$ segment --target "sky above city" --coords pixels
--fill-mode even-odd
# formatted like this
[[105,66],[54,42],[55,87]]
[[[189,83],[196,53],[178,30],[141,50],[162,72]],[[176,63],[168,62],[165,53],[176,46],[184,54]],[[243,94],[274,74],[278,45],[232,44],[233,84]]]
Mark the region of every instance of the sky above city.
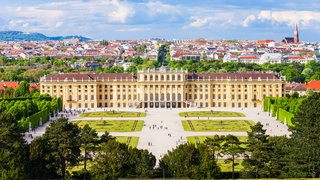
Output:
[[72,0],[68,1],[62,0],[0,0],[1,4],[0,19],[0,30],[14,30],[28,32],[38,32],[50,36],[81,35],[97,40],[138,39],[160,38],[171,39],[195,39],[199,38],[212,39],[233,39],[246,40],[273,39],[279,41],[286,37],[293,37],[294,26],[297,22],[299,26],[300,41],[320,41],[320,9],[319,0],[199,0]]

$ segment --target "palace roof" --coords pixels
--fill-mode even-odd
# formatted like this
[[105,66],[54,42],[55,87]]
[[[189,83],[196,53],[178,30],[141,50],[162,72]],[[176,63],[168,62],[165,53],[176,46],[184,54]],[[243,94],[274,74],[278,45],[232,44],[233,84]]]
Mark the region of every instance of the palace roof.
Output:
[[116,73],[102,73],[98,74],[94,73],[53,73],[43,77],[42,77],[40,81],[65,81],[106,81],[123,80],[123,81],[135,79],[137,78],[131,74],[123,73],[124,74]]
[[230,79],[234,80],[235,79],[239,80],[244,79],[244,80],[249,79],[268,79],[270,80],[275,79],[279,79],[281,78],[277,75],[273,73],[259,72],[239,72],[235,73],[199,73],[189,74],[188,79],[212,79],[212,80],[216,79],[220,80],[221,79]]
[[[84,82],[107,81],[136,81],[138,77],[136,75],[125,73],[53,73],[48,75],[41,78],[40,82],[58,82],[56,81],[65,82],[75,82],[80,81]],[[283,80],[280,76],[274,73],[264,72],[238,72],[234,73],[187,73],[187,81],[206,80],[213,80],[211,81],[218,80],[218,81],[225,80],[242,80],[246,81],[255,80]]]

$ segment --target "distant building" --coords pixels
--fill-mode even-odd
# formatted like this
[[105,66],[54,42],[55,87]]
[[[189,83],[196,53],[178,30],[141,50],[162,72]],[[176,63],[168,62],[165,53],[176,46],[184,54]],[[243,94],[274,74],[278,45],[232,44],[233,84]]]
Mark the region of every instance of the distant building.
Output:
[[238,57],[235,55],[228,53],[223,57],[223,62],[238,62]]
[[299,94],[299,96],[303,96],[307,94],[306,93],[307,89],[311,89],[314,92],[320,92],[320,80],[312,80],[305,84],[297,83],[290,84],[286,84],[285,88],[286,90],[286,94],[293,95],[291,94],[295,93],[295,92]]
[[282,41],[282,42],[287,43],[294,43],[294,38],[292,37],[285,37]]
[[287,43],[299,43],[299,38],[298,25],[296,24],[294,32],[294,37],[285,37],[282,41],[282,42]]
[[17,89],[19,85],[18,82],[14,82],[2,81],[0,85],[0,90],[5,90],[10,87],[14,89],[15,91]]
[[315,60],[313,56],[302,56],[295,54],[289,54],[283,57],[283,62],[287,63],[291,63],[295,62],[300,63],[308,63],[310,61]]
[[263,54],[260,58],[260,62],[261,64],[266,63],[277,64],[282,62],[282,55],[279,53],[267,53]]
[[245,54],[247,55],[242,55],[238,57],[238,62],[243,63],[253,63],[260,64],[260,58],[253,54]]

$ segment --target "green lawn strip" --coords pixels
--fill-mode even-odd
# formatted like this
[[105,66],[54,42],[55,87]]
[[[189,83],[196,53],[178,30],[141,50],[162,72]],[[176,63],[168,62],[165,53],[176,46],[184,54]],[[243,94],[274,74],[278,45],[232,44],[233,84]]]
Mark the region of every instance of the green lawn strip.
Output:
[[121,143],[124,143],[131,147],[135,148],[136,147],[137,147],[139,139],[139,137],[133,136],[115,136],[116,140],[117,141]]
[[[218,162],[217,163],[220,168],[221,168],[221,172],[232,172],[232,162],[227,162],[226,164],[225,159],[218,159]],[[239,165],[236,165],[235,168],[235,172],[240,172],[243,168],[242,164],[241,166],[243,159],[235,159],[235,163],[239,163]]]
[[146,113],[144,112],[139,112],[123,111],[98,111],[96,112],[85,112],[80,115],[80,117],[121,117],[145,117],[146,115]]
[[72,122],[78,125],[78,126],[82,128],[85,124],[87,124],[98,132],[106,132],[104,131],[113,132],[126,132],[141,131],[143,126],[144,122],[143,120],[77,120]]
[[[84,161],[80,160],[82,161],[79,161],[77,165],[73,166],[68,166],[67,170],[71,173],[74,172],[82,170],[84,167]],[[93,162],[89,160],[87,160],[87,170],[90,170],[91,166],[92,166]]]
[[253,121],[249,120],[182,120],[182,124],[185,131],[189,131],[206,132],[245,132],[250,131],[250,126],[255,124]]
[[246,116],[242,113],[238,112],[220,111],[191,111],[187,112],[181,112],[180,111],[179,116],[184,117],[244,117]]

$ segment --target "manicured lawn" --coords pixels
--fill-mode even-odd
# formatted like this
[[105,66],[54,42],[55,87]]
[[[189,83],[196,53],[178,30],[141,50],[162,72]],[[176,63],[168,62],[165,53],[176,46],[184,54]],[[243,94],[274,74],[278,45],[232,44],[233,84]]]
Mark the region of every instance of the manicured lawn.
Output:
[[[225,159],[218,159],[218,163],[217,161],[218,166],[220,166],[221,170],[221,172],[232,172],[232,162],[226,163],[225,164]],[[242,170],[243,166],[241,164],[243,160],[241,159],[235,159],[235,163],[239,163],[239,165],[235,166],[235,172],[240,172]]]
[[100,111],[96,112],[86,112],[81,114],[80,117],[145,117],[146,115],[146,113],[144,112],[139,112],[123,111]]
[[244,117],[246,116],[242,113],[238,112],[220,111],[215,111],[211,110],[213,111],[195,111],[185,112],[181,112],[180,111],[179,116],[186,117]]
[[[188,143],[197,144],[197,142],[202,143],[204,142],[206,138],[211,138],[214,136],[189,136],[187,137]],[[247,136],[238,136],[238,139],[242,142],[246,142],[247,140]]]
[[217,132],[246,132],[250,130],[250,126],[254,125],[254,122],[250,120],[183,120],[182,123],[183,126],[185,131],[193,131],[206,132],[210,131]]
[[113,132],[124,132],[141,131],[144,123],[144,121],[140,120],[77,120],[72,122],[78,125],[78,126],[82,128],[85,124],[87,124],[98,132],[106,132],[104,131]]
[[117,141],[121,143],[124,143],[128,145],[129,146],[134,147],[132,148],[137,147],[139,139],[139,137],[133,136],[115,136],[116,140]]

